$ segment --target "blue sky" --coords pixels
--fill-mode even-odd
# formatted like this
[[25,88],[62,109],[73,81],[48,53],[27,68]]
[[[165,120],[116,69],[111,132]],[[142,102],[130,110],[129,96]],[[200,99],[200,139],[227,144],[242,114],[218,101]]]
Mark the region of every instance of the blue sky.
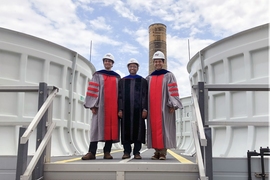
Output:
[[109,52],[113,54],[115,58],[115,63],[113,69],[122,76],[128,75],[126,64],[130,58],[136,58],[140,64],[140,68],[138,73],[144,77],[148,76],[148,50],[149,44],[148,27],[154,23],[162,23],[166,25],[167,29],[167,48],[168,70],[174,73],[177,79],[181,98],[182,97],[190,96],[190,91],[189,76],[186,68],[188,61],[188,38],[190,42],[190,56],[195,55],[198,51],[219,40],[250,28],[267,23],[269,23],[269,4],[268,0],[184,0],[177,1],[171,0],[128,0],[124,1],[116,0],[56,0],[52,1],[42,0],[0,0],[1,4],[0,9],[0,27],[6,28],[35,36],[55,43],[70,49],[89,59],[90,55],[90,42],[92,42],[91,61],[98,70],[103,68],[101,60],[105,53]]

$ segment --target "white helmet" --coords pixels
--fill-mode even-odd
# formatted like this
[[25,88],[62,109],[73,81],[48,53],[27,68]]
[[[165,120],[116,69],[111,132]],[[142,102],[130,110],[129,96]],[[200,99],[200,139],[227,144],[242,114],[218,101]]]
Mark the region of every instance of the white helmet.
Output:
[[128,61],[127,66],[129,66],[129,64],[133,64],[131,63],[137,64],[138,68],[139,66],[139,64],[137,60],[133,58],[132,58]]
[[161,59],[165,60],[165,58],[164,54],[160,51],[156,51],[154,54],[152,59],[154,60],[157,59]]
[[107,59],[109,59],[113,61],[114,64],[114,56],[110,53],[106,53],[108,54],[105,54],[102,60]]

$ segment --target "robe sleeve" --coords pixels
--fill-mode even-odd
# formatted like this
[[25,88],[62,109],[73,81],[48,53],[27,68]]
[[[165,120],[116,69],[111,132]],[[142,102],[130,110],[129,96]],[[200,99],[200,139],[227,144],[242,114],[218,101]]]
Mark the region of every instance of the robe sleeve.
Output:
[[168,94],[169,98],[168,99],[167,106],[172,107],[174,107],[176,109],[180,108],[182,109],[183,107],[179,97],[177,82],[175,77],[171,72],[166,74],[167,77],[165,78],[168,78],[167,85]]
[[118,84],[118,111],[121,110],[123,110],[123,92],[124,94],[123,89],[123,81],[125,80],[121,79]]
[[150,79],[149,75],[145,78],[147,82],[148,83],[149,83],[149,79]]
[[99,99],[100,95],[99,97],[100,89],[99,76],[96,72],[93,76],[92,80],[90,81],[89,81],[87,90],[85,102],[84,107],[86,108],[90,108],[90,109],[94,107],[98,107]]
[[142,81],[142,109],[144,109],[148,110],[148,87],[147,80],[143,78]]

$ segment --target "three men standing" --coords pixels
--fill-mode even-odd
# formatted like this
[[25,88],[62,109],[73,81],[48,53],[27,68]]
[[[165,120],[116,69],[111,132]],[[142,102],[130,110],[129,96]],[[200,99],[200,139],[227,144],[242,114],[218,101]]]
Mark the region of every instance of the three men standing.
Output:
[[95,155],[98,141],[105,142],[104,150],[104,159],[110,159],[114,158],[110,154],[112,143],[119,142],[119,130],[118,117],[121,117],[121,139],[124,149],[124,154],[121,159],[129,158],[132,150],[131,146],[134,142],[133,154],[135,159],[141,159],[140,152],[142,143],[145,143],[145,120],[147,117],[147,148],[155,148],[155,152],[151,159],[166,160],[167,148],[176,148],[176,125],[175,110],[179,108],[183,108],[180,100],[175,76],[169,71],[163,69],[165,57],[161,51],[156,51],[153,56],[153,60],[155,71],[148,76],[145,79],[137,74],[140,65],[136,59],[130,59],[127,65],[130,74],[120,80],[120,76],[111,69],[114,62],[114,57],[109,53],[104,56],[103,61],[105,70],[98,71],[93,75],[93,79],[89,83],[86,100],[84,106],[91,109],[93,114],[91,125],[91,141],[89,147],[89,152],[81,158],[84,160],[96,159]]

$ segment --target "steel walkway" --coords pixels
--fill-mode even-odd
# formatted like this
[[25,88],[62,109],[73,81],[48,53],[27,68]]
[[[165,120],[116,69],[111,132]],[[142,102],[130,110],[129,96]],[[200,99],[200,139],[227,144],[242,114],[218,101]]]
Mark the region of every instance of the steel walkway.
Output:
[[122,159],[123,149],[113,150],[111,153],[114,158],[111,160],[103,159],[103,153],[97,153],[95,160],[81,160],[81,156],[65,157],[53,157],[51,163],[45,164],[44,169],[44,179],[55,180],[65,179],[68,180],[74,180],[78,179],[83,180],[117,180],[164,180],[166,179],[171,180],[177,180],[181,179],[190,180],[197,180],[199,176],[198,170],[198,166],[195,161],[195,157],[185,157],[179,154],[182,152],[179,150],[169,150],[165,160],[151,160],[151,156],[153,155],[154,151],[153,149],[145,149],[141,151],[142,159],[138,160],[133,158],[133,156],[129,159]]

